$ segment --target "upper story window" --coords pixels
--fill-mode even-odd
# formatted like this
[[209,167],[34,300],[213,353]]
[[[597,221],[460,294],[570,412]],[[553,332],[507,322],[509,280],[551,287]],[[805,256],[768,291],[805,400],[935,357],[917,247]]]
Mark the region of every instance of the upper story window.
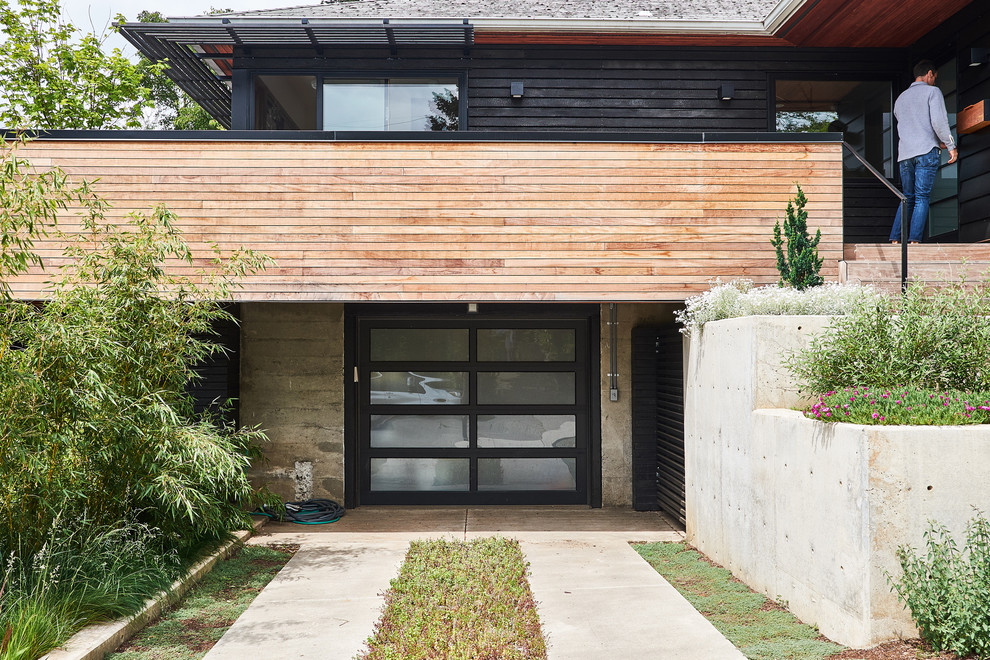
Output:
[[394,79],[323,79],[323,130],[392,131],[458,131],[460,110],[457,79],[434,78]]
[[[889,81],[823,80],[794,80],[776,79],[775,84],[775,127],[777,131],[798,132],[843,132],[844,140],[875,168],[889,178],[894,176],[891,102],[891,85]],[[852,155],[844,154],[844,171],[854,176],[869,176],[862,164]]]
[[457,131],[464,124],[459,77],[345,78],[318,75],[296,75],[262,74],[254,77],[254,128],[260,130],[394,131]]
[[317,130],[317,77],[312,75],[257,75],[254,82],[255,100],[254,107],[254,129],[265,130]]

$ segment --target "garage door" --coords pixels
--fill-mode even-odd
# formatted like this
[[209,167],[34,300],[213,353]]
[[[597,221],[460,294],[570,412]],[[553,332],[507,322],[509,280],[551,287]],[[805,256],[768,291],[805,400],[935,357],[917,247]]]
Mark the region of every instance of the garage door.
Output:
[[592,390],[597,394],[597,370],[590,370],[589,319],[530,319],[463,317],[446,319],[358,318],[357,441],[360,501],[365,504],[589,504],[589,485],[594,482],[590,461],[592,453]]

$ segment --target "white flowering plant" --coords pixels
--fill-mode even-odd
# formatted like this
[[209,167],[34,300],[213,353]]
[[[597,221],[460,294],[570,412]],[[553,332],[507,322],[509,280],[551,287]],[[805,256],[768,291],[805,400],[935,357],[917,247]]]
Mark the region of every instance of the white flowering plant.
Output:
[[716,279],[711,282],[710,289],[685,301],[685,309],[675,312],[676,320],[683,325],[681,332],[687,334],[700,329],[706,322],[730,318],[761,315],[845,315],[868,304],[875,304],[885,295],[868,285],[829,283],[801,290],[785,286],[771,285],[756,287],[752,281],[743,279],[726,282]]

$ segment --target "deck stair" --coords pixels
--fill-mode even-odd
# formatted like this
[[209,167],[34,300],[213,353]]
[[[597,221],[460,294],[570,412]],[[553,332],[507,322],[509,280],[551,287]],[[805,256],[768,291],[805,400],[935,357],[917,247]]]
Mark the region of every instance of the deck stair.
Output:
[[[934,284],[941,282],[957,281],[964,276],[967,281],[985,280],[990,278],[990,243],[966,244],[948,243],[909,245],[908,274],[910,280]],[[883,243],[844,244],[844,258],[839,265],[839,281],[870,284],[886,290],[899,291],[901,268],[901,246],[897,244]]]

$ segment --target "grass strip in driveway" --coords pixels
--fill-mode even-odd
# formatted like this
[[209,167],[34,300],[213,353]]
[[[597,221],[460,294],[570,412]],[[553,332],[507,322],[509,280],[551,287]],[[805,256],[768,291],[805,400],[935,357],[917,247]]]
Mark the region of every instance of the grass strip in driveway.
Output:
[[106,657],[113,660],[196,660],[203,657],[273,578],[297,550],[296,546],[273,546],[249,545],[242,548],[226,560],[219,562],[213,569],[178,605],[133,637],[116,652]]
[[683,543],[652,543],[633,545],[637,552],[675,588],[727,638],[749,658],[762,660],[781,659],[806,659],[827,658],[845,649],[823,638],[815,627],[801,623],[788,611],[776,603],[757,593],[732,576],[731,572],[710,562],[699,553]]
[[527,564],[517,541],[498,537],[488,537],[465,542],[447,540],[413,541],[399,573],[386,593],[383,614],[367,644],[367,650],[360,658],[367,660],[438,658],[497,658],[504,660],[546,659],[545,642],[527,578]]

